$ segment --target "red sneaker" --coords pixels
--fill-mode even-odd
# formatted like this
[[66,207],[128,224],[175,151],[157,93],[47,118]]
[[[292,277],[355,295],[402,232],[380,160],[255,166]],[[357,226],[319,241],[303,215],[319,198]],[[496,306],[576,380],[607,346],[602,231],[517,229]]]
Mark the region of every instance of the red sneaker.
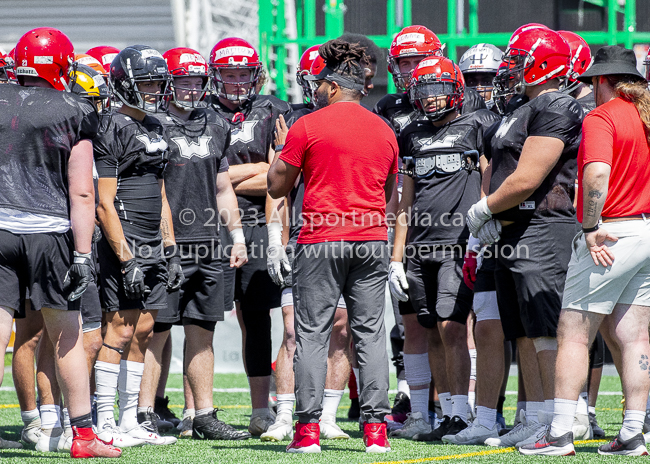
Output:
[[304,424],[296,421],[294,436],[292,442],[287,446],[286,451],[290,453],[320,453],[321,449],[319,440],[320,434],[320,427],[318,423],[308,423]]
[[70,453],[72,458],[91,458],[95,457],[116,458],[120,457],[122,452],[121,449],[100,441],[91,428],[78,428],[73,426],[73,440]]
[[364,431],[363,440],[366,447],[366,453],[383,453],[391,451],[390,445],[387,438],[387,426],[386,422],[378,423],[370,423],[364,422]]

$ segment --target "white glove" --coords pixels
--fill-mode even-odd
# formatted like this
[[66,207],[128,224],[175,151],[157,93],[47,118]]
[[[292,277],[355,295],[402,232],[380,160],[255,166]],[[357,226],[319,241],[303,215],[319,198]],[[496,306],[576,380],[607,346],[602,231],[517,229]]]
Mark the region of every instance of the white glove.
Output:
[[480,252],[481,248],[481,244],[479,240],[475,237],[472,235],[469,236],[467,250],[478,254]]
[[400,301],[404,302],[408,301],[408,296],[407,291],[409,287],[406,277],[403,263],[401,262],[392,261],[390,264],[388,278],[391,294]]
[[274,283],[278,285],[284,285],[284,276],[289,274],[291,270],[287,254],[282,244],[282,224],[278,223],[269,223],[267,226],[268,237],[267,254],[267,269],[270,276]]
[[478,238],[481,244],[485,245],[489,245],[496,242],[500,239],[500,234],[502,230],[501,222],[491,219],[484,224],[478,232]]
[[474,237],[478,238],[477,233],[482,226],[492,218],[492,213],[489,209],[487,203],[487,197],[483,197],[480,201],[471,206],[467,213],[466,222],[470,232]]

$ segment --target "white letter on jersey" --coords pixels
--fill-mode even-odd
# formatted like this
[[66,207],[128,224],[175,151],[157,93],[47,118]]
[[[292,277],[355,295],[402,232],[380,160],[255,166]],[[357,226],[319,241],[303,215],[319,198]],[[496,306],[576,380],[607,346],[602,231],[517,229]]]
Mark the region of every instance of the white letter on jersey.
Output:
[[181,157],[190,159],[194,156],[201,158],[206,158],[210,154],[208,145],[212,137],[210,136],[200,136],[198,144],[193,141],[188,142],[185,137],[176,137],[171,139],[178,147],[180,151]]
[[149,139],[148,135],[139,135],[135,137],[142,142],[146,147],[147,153],[153,153],[158,151],[162,152],[166,150],[168,146],[167,142],[160,136],[154,140]]
[[445,136],[443,140],[433,140],[436,136],[425,139],[419,141],[421,148],[431,149],[450,148],[454,147],[455,143],[462,135],[458,134],[456,135],[449,135]]
[[244,121],[241,125],[241,129],[232,129],[231,134],[231,145],[237,142],[246,143],[252,142],[254,139],[254,128],[258,121]]
[[511,119],[507,119],[503,121],[500,125],[500,126],[495,135],[496,137],[501,138],[505,136],[509,130],[510,128],[517,119],[518,118],[513,118]]

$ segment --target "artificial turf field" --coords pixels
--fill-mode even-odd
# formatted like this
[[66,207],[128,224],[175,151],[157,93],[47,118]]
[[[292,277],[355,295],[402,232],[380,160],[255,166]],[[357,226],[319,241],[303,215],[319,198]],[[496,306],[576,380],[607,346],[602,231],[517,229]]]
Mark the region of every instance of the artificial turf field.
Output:
[[[239,442],[228,442],[179,440],[177,444],[168,446],[151,446],[124,449],[120,462],[125,463],[279,463],[422,463],[438,461],[453,461],[489,463],[534,462],[568,460],[572,463],[599,462],[627,462],[634,458],[597,456],[597,448],[601,441],[582,442],[576,448],[577,456],[564,458],[540,457],[523,457],[512,448],[490,448],[483,446],[434,445],[398,439],[391,439],[392,452],[381,455],[365,453],[358,424],[347,420],[348,399],[346,394],[339,410],[339,425],[352,437],[348,441],[321,441],[323,453],[316,455],[290,455],[284,451],[287,443],[268,443],[255,439]],[[22,423],[10,372],[6,373],[0,394],[0,433],[5,439],[18,440]],[[243,430],[247,427],[251,411],[247,392],[217,392],[213,394],[216,406],[224,410],[218,414],[221,419]],[[599,395],[597,407],[598,421],[609,437],[617,433],[621,420],[621,394],[610,394]],[[65,454],[49,453],[39,453],[32,450],[0,450],[0,463],[54,463],[69,459]],[[181,415],[183,398],[181,375],[170,375],[167,387],[172,409],[177,415]],[[215,375],[215,389],[247,389],[247,380],[243,374]],[[601,386],[601,392],[621,392],[621,387],[618,377],[604,377]],[[505,413],[507,422],[510,426],[514,419],[516,396],[508,394]],[[510,377],[508,391],[516,390],[516,377]]]

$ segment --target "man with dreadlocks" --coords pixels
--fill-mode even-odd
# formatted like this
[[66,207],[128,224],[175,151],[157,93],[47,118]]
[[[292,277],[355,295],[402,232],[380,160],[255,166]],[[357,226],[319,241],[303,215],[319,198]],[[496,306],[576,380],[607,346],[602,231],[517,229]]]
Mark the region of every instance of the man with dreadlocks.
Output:
[[295,280],[293,290],[296,337],[296,348],[294,362],[297,424],[293,441],[287,448],[287,452],[320,452],[319,427],[327,368],[327,350],[339,296],[343,295],[347,306],[349,321],[360,367],[361,409],[364,419],[364,441],[367,452],[385,452],[390,450],[384,417],[388,412],[388,367],[384,321],[385,284],[388,270],[387,232],[385,221],[385,205],[395,182],[398,148],[394,133],[383,120],[360,105],[364,88],[366,57],[363,48],[337,39],[322,45],[318,50],[327,65],[318,74],[304,77],[313,85],[315,106],[321,110],[301,117],[290,129],[284,146],[275,146],[281,153],[268,171],[268,190],[271,198],[282,198],[289,193],[301,171],[304,177],[303,226],[299,235],[293,273],[301,278]]

